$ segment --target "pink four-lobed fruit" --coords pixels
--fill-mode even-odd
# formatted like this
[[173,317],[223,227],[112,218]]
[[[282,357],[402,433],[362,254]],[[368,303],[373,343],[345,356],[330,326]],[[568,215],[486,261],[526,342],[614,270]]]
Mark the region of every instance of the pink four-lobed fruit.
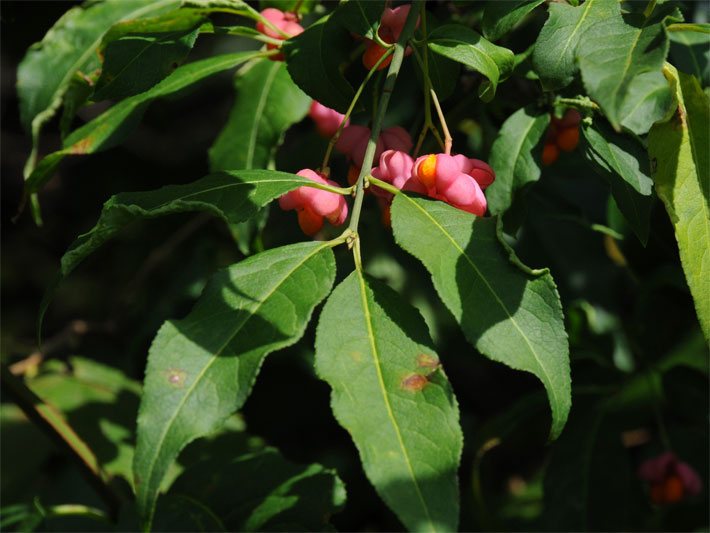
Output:
[[[339,194],[307,186],[302,186],[279,197],[279,206],[285,210],[296,210],[300,227],[308,236],[313,236],[322,228],[324,217],[333,225],[341,225],[348,216],[348,207],[344,197]],[[319,183],[331,185],[336,187],[340,186],[336,182],[326,179],[322,173],[307,169],[302,169],[296,174]]]

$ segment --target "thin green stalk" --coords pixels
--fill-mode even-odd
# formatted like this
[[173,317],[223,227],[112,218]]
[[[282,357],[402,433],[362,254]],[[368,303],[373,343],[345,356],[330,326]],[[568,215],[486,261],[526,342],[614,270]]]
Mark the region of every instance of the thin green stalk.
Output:
[[[443,150],[446,150],[446,143],[441,137],[439,133],[438,128],[434,125],[431,114],[431,102],[430,95],[436,95],[428,73],[428,62],[426,52],[423,59],[415,47],[413,48],[415,57],[422,71],[425,86],[424,90],[425,100],[425,122],[417,142],[414,152],[415,157],[417,156],[428,131],[431,131],[433,135]],[[436,101],[438,105],[438,98]]]
[[324,156],[323,162],[320,169],[325,172],[328,166],[332,151],[339,138],[359,99],[365,87],[378,68],[393,52],[393,48],[389,48],[370,70],[360,85],[351,102],[337,130],[330,140]]
[[378,179],[370,175],[366,178],[370,185],[376,186],[386,191],[395,195],[401,194],[402,192],[401,190],[388,183]]
[[[401,35],[395,46],[394,54],[383,89],[378,113],[375,119],[356,186],[356,195],[349,227],[353,232],[357,233],[364,195],[365,177],[371,173],[372,165],[376,150],[376,145],[392,92],[403,61],[405,48],[407,43],[414,31],[415,23],[422,9],[425,0],[417,0],[413,5],[409,13]],[[356,267],[361,269],[360,247],[357,239],[353,250],[355,258]]]

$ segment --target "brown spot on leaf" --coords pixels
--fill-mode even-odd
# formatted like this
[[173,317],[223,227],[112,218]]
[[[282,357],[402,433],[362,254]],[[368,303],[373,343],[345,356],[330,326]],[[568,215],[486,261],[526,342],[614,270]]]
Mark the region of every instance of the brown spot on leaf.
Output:
[[424,368],[432,370],[439,368],[440,364],[439,360],[435,357],[427,354],[422,353],[417,356],[417,363],[418,367]]
[[401,387],[405,390],[415,392],[421,391],[428,383],[427,377],[420,374],[410,374],[404,378],[401,382]]
[[167,372],[167,379],[170,384],[177,387],[183,387],[187,375],[185,371],[178,369],[169,369]]
[[90,149],[93,142],[91,138],[85,138],[72,145],[70,149],[70,154],[80,155],[88,153]]

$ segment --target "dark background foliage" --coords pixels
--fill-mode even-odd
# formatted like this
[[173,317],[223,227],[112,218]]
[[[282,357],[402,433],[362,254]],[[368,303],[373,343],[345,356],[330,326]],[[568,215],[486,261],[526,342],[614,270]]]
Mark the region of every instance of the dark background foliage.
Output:
[[[659,201],[654,205],[650,240],[646,248],[609,214],[607,185],[574,153],[563,155],[507,214],[506,224],[520,227],[517,252],[529,266],[551,268],[561,294],[570,338],[573,384],[573,407],[569,423],[559,442],[546,444],[550,414],[537,380],[487,360],[467,343],[437,299],[421,265],[392,245],[391,231],[381,226],[375,202],[368,203],[364,217],[364,256],[372,274],[388,282],[424,311],[460,405],[465,442],[460,479],[462,491],[462,530],[536,530],[559,529],[697,530],[708,525],[707,488],[699,498],[665,509],[653,509],[635,472],[640,461],[662,451],[665,432],[673,449],[708,481],[708,405],[707,352],[681,268],[671,225]],[[59,258],[76,236],[94,225],[103,202],[117,192],[155,189],[165,184],[190,182],[207,173],[207,151],[227,117],[233,98],[230,74],[214,77],[178,97],[156,101],[126,143],[102,154],[65,162],[40,196],[45,225],[36,227],[27,212],[13,222],[22,191],[22,169],[31,141],[20,125],[15,84],[16,68],[29,45],[37,41],[73,2],[3,2],[1,6],[2,294],[1,356],[4,364],[18,363],[35,352],[38,303],[57,270]],[[226,225],[205,215],[186,214],[132,224],[65,280],[45,320],[43,358],[60,361],[78,355],[112,366],[140,382],[150,341],[163,320],[185,316],[211,273],[242,258]],[[340,530],[397,530],[402,527],[376,495],[363,474],[352,441],[331,416],[328,386],[316,378],[312,369],[314,331],[312,326],[298,345],[270,356],[242,413],[248,431],[276,447],[291,461],[336,467],[348,489],[347,507],[331,521]],[[94,493],[50,441],[11,407],[11,399],[3,391],[2,506],[27,502],[38,495],[43,504],[82,503],[101,506]],[[467,73],[444,107],[455,129],[455,146],[485,160],[500,123],[522,105],[540,101],[536,83],[517,77],[500,86],[496,99],[487,106],[476,97],[477,77]],[[324,146],[307,120],[291,129],[277,159],[280,169],[293,171],[317,161]],[[100,419],[133,429],[138,398],[127,391],[116,404],[87,405],[68,413],[81,435]],[[405,68],[394,98],[390,121],[408,124],[416,120],[419,103],[414,72]],[[293,215],[273,209],[262,240],[266,248],[301,239]],[[643,384],[645,372],[671,353],[699,361],[699,368],[677,367],[662,374],[662,395]],[[428,9],[437,16],[476,20],[481,10],[467,2],[430,2]],[[518,53],[532,44],[545,18],[541,13],[505,43]],[[190,57],[205,57],[230,45],[223,39],[205,35]],[[40,152],[47,153],[60,144],[57,118],[46,128]],[[584,524],[574,510],[583,488],[596,515]],[[626,235],[616,251],[593,224],[609,225]],[[615,400],[621,405],[593,432],[603,402]],[[103,109],[99,104],[81,111],[77,124],[94,117]],[[585,453],[595,454],[592,472],[578,462]],[[118,451],[106,442],[102,458],[112,460]],[[691,19],[696,6],[690,2],[682,7]],[[46,523],[46,528],[69,528],[65,523]],[[351,259],[341,251],[340,263],[349,266]]]

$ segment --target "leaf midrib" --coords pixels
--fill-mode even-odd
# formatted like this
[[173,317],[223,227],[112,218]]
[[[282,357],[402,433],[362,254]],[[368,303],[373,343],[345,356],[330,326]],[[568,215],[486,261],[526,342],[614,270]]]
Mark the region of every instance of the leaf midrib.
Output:
[[576,33],[588,14],[591,7],[595,0],[588,0],[585,4],[584,10],[580,18],[566,42],[558,58],[553,64],[553,69],[559,68],[558,67],[574,37]]
[[388,417],[392,424],[394,430],[403,456],[416,491],[418,497],[424,510],[432,530],[436,531],[426,501],[423,496],[422,492],[412,466],[411,461],[403,440],[399,426],[390,403],[388,394],[383,378],[379,354],[373,329],[372,320],[367,297],[366,287],[362,271],[358,269],[357,273],[366,325],[368,332],[368,338],[380,388]]
[[432,222],[441,232],[446,237],[450,240],[452,244],[471,266],[476,274],[481,280],[508,317],[510,321],[518,331],[520,335],[524,340],[543,374],[549,386],[548,390],[552,395],[555,402],[553,410],[559,405],[556,390],[545,368],[542,364],[540,358],[527,337],[518,324],[505,305],[477,267],[448,231],[426,210],[410,197],[404,194],[399,194],[414,205],[425,215],[429,218]]
[[[152,448],[155,452],[152,457],[147,470],[148,474],[148,484],[149,488],[155,471],[154,469],[162,448],[163,443],[172,426],[186,402],[206,372],[217,359],[225,348],[231,343],[244,326],[259,310],[266,301],[268,301],[290,276],[306,262],[322,250],[331,246],[331,243],[327,242],[322,245],[314,249],[313,252],[306,256],[283,276],[263,298],[254,307],[251,313],[247,315],[243,321],[236,327],[234,332],[227,340],[214,354],[198,374],[192,384],[188,388],[167,423],[157,442]],[[142,498],[144,505],[149,493],[145,491]],[[152,515],[152,508],[148,511]]]

